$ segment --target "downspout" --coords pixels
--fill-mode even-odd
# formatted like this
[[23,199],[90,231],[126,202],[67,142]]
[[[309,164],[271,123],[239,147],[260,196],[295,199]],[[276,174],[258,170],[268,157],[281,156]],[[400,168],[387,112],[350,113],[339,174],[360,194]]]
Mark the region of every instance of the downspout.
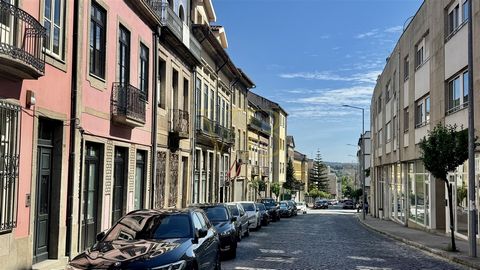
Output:
[[75,173],[75,146],[76,136],[77,114],[77,85],[78,77],[77,79],[78,49],[78,32],[79,22],[78,24],[79,16],[79,0],[74,0],[73,20],[72,51],[72,68],[71,91],[70,125],[70,139],[69,146],[70,150],[69,157],[68,175],[67,196],[67,213],[66,236],[66,240],[65,255],[69,257],[71,256],[73,213],[73,200]]
[[192,159],[191,170],[191,174],[192,202],[190,203],[195,203],[195,177],[196,155],[196,147],[197,143],[196,138],[197,123],[196,122],[198,117],[196,113],[197,113],[197,106],[200,104],[197,104],[197,90],[196,92],[197,86],[197,72],[196,67],[193,72],[193,89],[194,87],[193,94],[194,98],[192,116],[193,114],[192,124],[193,128],[191,128],[192,132],[191,143],[191,153]]
[[151,171],[150,199],[150,208],[154,209],[155,207],[154,201],[155,197],[156,184],[157,158],[157,122],[158,98],[158,82],[157,84],[158,76],[158,45],[159,37],[161,34],[161,29],[159,26],[153,31],[152,38],[154,50],[153,59],[154,57],[153,73],[154,73],[152,77],[153,81],[153,86],[152,105],[152,120],[151,137],[152,145],[151,164],[152,162]]

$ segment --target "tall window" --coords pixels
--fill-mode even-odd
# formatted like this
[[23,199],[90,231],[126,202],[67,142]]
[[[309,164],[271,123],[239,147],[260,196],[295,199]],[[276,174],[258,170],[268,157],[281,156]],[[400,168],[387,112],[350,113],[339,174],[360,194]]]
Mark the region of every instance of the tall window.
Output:
[[204,117],[208,118],[208,95],[209,91],[208,89],[208,85],[204,84],[204,90],[203,88],[204,94],[203,94],[204,96],[203,101],[204,105],[204,109],[203,116],[206,116]]
[[404,80],[407,80],[409,77],[409,56],[407,55],[404,59]]
[[468,70],[448,82],[448,93],[447,114],[453,113],[467,106],[468,104],[468,76],[469,78]]
[[106,31],[106,11],[100,6],[96,3],[92,2],[91,12],[90,31],[90,73],[99,77],[103,79],[105,78],[105,49],[106,41],[105,43]]
[[452,33],[458,28],[459,24],[459,6],[457,5],[449,12],[448,17],[448,34],[450,34]]
[[409,109],[407,106],[404,110],[404,132],[408,132],[409,128]]
[[146,151],[137,151],[136,156],[136,162],[135,181],[134,204],[134,209],[141,209],[145,207],[144,204],[144,195],[146,176]]
[[386,142],[388,143],[391,139],[391,122],[388,122],[386,125]]
[[[158,59],[158,63],[157,86],[157,105],[164,109],[166,108],[166,62],[161,59]],[[200,85],[196,85],[201,89],[201,81],[197,79],[197,83],[200,82]],[[197,96],[200,98],[200,95]],[[199,107],[200,109],[200,104]]]
[[390,100],[391,96],[391,80],[389,80],[386,85],[386,102],[388,102]]
[[213,89],[211,89],[210,92],[210,118],[213,122],[214,118],[214,104],[215,94]]
[[423,64],[424,60],[424,49],[423,45],[417,45],[416,49],[415,66],[417,68],[421,66]]
[[130,32],[124,27],[120,24],[119,31],[119,49],[118,62],[119,78],[119,82],[123,85],[129,84],[130,62]]
[[149,71],[149,49],[143,44],[141,44],[140,47],[139,69],[139,86],[140,90],[144,93],[146,99],[148,96],[148,87],[149,75],[148,77]]
[[463,2],[462,7],[462,22],[464,22],[468,20],[469,16],[469,0],[467,0]]
[[382,107],[382,95],[380,94],[379,98],[378,96],[377,107],[377,113],[381,113]]
[[50,52],[63,58],[62,51],[64,38],[63,27],[63,18],[64,0],[44,0],[44,19],[43,24],[46,30],[46,37],[44,40],[44,47]]
[[196,128],[199,129],[200,129],[201,125],[200,127],[201,105],[201,93],[202,81],[198,78],[196,78],[196,85],[195,89],[196,93],[195,97],[196,99],[195,110],[197,122],[196,120]]
[[428,95],[416,101],[415,122],[415,127],[420,127],[425,125],[429,122],[430,116],[430,99],[429,95]]

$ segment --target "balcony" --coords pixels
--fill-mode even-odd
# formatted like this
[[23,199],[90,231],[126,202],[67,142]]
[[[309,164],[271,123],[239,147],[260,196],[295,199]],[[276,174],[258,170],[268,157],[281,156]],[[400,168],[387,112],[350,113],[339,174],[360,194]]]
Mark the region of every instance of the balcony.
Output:
[[170,132],[172,132],[177,133],[180,139],[187,139],[189,136],[189,113],[186,111],[181,110],[177,109],[173,109],[172,111],[171,109],[171,121]]
[[[198,41],[191,35],[187,25],[183,22],[181,18],[169,7],[169,3],[165,0],[145,0],[160,20],[161,26],[169,30],[170,33],[187,48],[193,56],[199,62],[201,58],[201,47]],[[180,44],[172,40],[169,41],[175,46],[179,46]]]
[[216,133],[219,138],[224,142],[228,144],[233,144],[235,139],[235,135],[233,129],[229,129],[218,124],[216,126]]
[[247,163],[249,159],[249,152],[245,150],[237,150],[236,154],[236,158],[239,163]]
[[250,128],[262,133],[268,136],[271,134],[271,128],[270,124],[269,124],[264,121],[254,117],[251,117],[249,122],[248,125]]
[[43,46],[43,42],[46,36],[45,28],[33,17],[29,14],[21,9],[4,1],[0,1],[0,74],[6,78],[19,80],[26,79],[37,79],[45,74],[45,57],[42,50]]
[[197,116],[197,120],[196,127],[197,131],[201,132],[201,133],[211,137],[215,137],[217,136],[216,131],[216,122],[212,120],[205,116]]
[[116,123],[132,127],[139,127],[145,125],[146,108],[146,98],[145,94],[139,89],[131,85],[115,82],[117,83],[113,83],[112,90],[111,106],[112,120]]
[[261,167],[261,172],[262,176],[269,176],[269,171],[270,173],[269,167]]
[[251,175],[254,176],[258,176],[259,174],[260,169],[259,169],[260,167],[256,165],[251,165]]

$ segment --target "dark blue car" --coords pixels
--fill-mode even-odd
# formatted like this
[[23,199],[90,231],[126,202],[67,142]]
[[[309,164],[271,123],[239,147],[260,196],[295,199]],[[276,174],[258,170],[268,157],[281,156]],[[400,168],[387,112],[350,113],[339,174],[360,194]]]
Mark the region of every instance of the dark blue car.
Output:
[[219,236],[203,211],[199,209],[179,209],[175,210],[140,210],[129,213],[122,218],[110,229],[97,235],[97,243],[71,260],[67,269],[155,269],[163,270],[172,269],[221,269]]

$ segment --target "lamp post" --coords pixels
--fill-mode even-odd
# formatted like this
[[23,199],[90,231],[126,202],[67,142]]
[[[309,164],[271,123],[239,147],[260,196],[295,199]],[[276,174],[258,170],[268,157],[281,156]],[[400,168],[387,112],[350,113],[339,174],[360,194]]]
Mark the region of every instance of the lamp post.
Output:
[[364,162],[365,164],[364,139],[364,121],[365,123],[364,113],[365,109],[363,108],[350,105],[341,105],[344,107],[361,110],[362,112],[362,123],[361,144],[361,150],[360,148],[361,154],[361,171],[362,191],[363,195],[362,212],[362,217],[364,221],[365,219],[366,213],[365,209],[366,205],[366,198],[365,181]]

